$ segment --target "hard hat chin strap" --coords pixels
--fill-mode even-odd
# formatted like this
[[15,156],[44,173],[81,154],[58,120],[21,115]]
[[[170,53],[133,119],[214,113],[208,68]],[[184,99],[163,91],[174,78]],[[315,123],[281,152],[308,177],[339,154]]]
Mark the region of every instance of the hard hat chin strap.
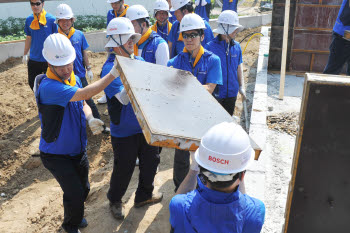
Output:
[[119,37],[120,43],[117,42],[113,37],[113,35],[111,35],[112,40],[120,47],[122,48],[124,52],[128,54],[129,58],[131,55],[126,49],[122,43],[121,36],[119,33]]
[[53,72],[53,73],[62,80],[62,83],[67,84],[63,81],[66,80],[59,75],[58,74],[55,69],[54,66],[50,65],[49,64],[51,70],[51,67]]

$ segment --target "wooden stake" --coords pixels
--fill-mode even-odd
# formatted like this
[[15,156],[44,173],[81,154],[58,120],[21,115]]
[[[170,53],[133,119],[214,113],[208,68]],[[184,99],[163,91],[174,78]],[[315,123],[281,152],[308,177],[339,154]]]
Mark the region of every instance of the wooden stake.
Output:
[[281,65],[280,80],[279,99],[283,100],[284,94],[285,79],[286,65],[286,61],[288,44],[288,40],[289,22],[290,2],[290,0],[286,0],[285,7],[284,29],[283,34],[282,56]]

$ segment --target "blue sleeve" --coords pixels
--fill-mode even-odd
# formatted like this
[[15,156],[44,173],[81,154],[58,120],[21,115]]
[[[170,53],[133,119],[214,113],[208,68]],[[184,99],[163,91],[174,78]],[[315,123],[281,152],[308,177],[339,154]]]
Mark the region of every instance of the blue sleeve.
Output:
[[242,52],[240,44],[238,44],[238,51],[239,55],[238,53],[239,59],[238,65],[242,64],[243,62],[242,56]]
[[52,33],[58,33],[58,26],[55,22],[56,18],[54,17],[53,16],[52,29]]
[[205,25],[207,29],[205,31],[205,37],[203,41],[205,45],[206,44],[214,39],[214,36],[211,28],[209,24],[209,22],[208,24],[205,20]]
[[182,219],[181,218],[181,214],[179,214],[182,209],[183,209],[182,206],[184,201],[183,198],[186,195],[184,194],[181,194],[174,196],[171,200],[169,204],[170,219],[169,220],[171,225],[174,229],[175,231],[179,224],[182,224],[184,220]]
[[167,67],[172,67],[173,65],[173,63],[174,59],[170,59],[167,64]]
[[109,23],[114,17],[113,13],[112,15],[112,10],[109,10],[107,14],[107,24],[106,26],[107,28]]
[[176,22],[175,22],[172,27],[168,36],[168,41],[172,42],[172,43],[176,42],[175,35],[176,37],[176,31],[177,27],[176,26]]
[[83,33],[81,33],[82,35],[82,49],[85,50],[89,47],[89,45],[86,39],[86,38]]
[[28,17],[25,22],[25,24],[24,31],[27,36],[31,36],[30,24],[29,19]]
[[208,74],[207,78],[206,83],[211,83],[221,85],[223,84],[222,77],[221,62],[219,57],[215,55],[212,55],[210,59],[208,70]]
[[[113,80],[104,90],[108,98],[112,98],[114,95],[118,93],[124,88],[122,83],[120,79],[121,78],[117,78]],[[105,77],[110,71],[114,65],[113,62],[108,62],[110,63],[107,63],[103,66],[101,74],[101,78]]]
[[[41,89],[40,94],[40,101],[42,104],[51,105],[59,105],[65,107],[70,101],[76,92],[79,88],[79,84],[73,87],[68,85],[63,84],[57,81],[58,82],[52,82],[48,85]],[[78,77],[76,76],[77,83],[81,84]]]
[[253,208],[251,208],[247,211],[243,228],[242,233],[260,233],[263,225],[264,224],[265,214],[265,205],[260,200],[254,199],[252,197]]

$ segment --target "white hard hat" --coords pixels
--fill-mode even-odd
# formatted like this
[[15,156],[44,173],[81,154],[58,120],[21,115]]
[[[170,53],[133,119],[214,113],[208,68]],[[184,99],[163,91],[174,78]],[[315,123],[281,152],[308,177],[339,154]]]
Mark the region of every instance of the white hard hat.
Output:
[[134,36],[134,43],[137,43],[141,37],[141,34],[135,32],[134,28],[131,22],[128,18],[123,17],[119,17],[111,20],[107,27],[107,36],[109,36],[109,40],[105,47],[118,47],[124,44],[128,41],[131,36]]
[[154,17],[155,17],[157,12],[160,11],[164,11],[168,12],[170,18],[171,14],[169,12],[169,5],[167,1],[165,0],[156,0],[154,3]]
[[171,0],[171,2],[172,8],[169,10],[174,11],[175,11],[179,9],[184,6],[190,2],[190,0]]
[[66,4],[61,4],[57,6],[56,11],[56,18],[55,23],[58,24],[58,20],[63,19],[73,19],[75,22],[75,18],[72,10],[70,6]]
[[149,18],[149,14],[147,10],[141,5],[134,5],[129,7],[126,14],[126,18],[130,19],[130,21],[139,19],[144,18]]
[[107,0],[107,3],[113,3],[121,1],[122,0]]
[[193,13],[194,14],[188,14],[183,17],[180,24],[180,32],[185,32],[185,31],[201,29],[206,29],[206,27],[203,19],[198,15]]
[[237,12],[230,10],[226,10],[222,12],[221,13],[218,18],[217,22],[218,24],[218,28],[212,31],[215,33],[222,34],[230,34],[236,30],[237,29],[242,30],[243,28],[243,26],[239,24],[239,18]]
[[210,128],[206,134],[202,137],[200,146],[195,153],[195,159],[200,166],[212,172],[223,174],[233,174],[241,172],[245,170],[253,158],[254,160],[254,151],[251,146],[249,137],[242,127],[234,123],[223,122]]
[[61,34],[57,33],[49,35],[44,42],[42,52],[43,56],[47,62],[54,66],[63,66],[71,63],[75,60],[76,56],[76,54],[75,50],[70,41],[67,37]]

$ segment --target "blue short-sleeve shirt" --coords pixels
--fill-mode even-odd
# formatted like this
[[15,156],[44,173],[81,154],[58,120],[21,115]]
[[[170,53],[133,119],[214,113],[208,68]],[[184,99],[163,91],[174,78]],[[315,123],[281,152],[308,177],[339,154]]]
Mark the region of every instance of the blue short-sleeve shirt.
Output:
[[83,33],[79,30],[75,30],[75,33],[71,36],[70,40],[76,52],[76,58],[74,61],[74,73],[79,77],[85,77],[86,70],[84,65],[83,56],[83,51],[86,50],[89,46],[89,45]]

